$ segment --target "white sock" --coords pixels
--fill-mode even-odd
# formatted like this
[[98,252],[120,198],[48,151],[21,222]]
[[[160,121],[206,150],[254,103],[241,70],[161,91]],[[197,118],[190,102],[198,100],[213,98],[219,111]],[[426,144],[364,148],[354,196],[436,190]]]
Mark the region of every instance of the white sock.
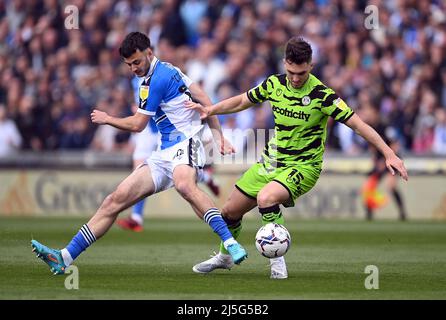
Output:
[[232,237],[230,238],[225,241],[224,240],[223,246],[224,244],[225,249],[227,249],[229,245],[237,243],[237,241]]
[[73,260],[69,252],[66,248],[65,248],[61,250],[61,254],[65,265],[67,267],[72,264]]
[[140,225],[143,225],[143,217],[140,215],[136,213],[132,213],[131,216],[131,218],[135,221]]

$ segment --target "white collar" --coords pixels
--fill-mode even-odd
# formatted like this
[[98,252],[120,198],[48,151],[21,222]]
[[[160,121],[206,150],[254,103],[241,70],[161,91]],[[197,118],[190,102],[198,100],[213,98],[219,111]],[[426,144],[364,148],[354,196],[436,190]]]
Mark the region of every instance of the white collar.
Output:
[[159,60],[154,56],[150,65],[148,72],[144,78],[144,80],[148,80],[152,75],[154,71],[155,67]]

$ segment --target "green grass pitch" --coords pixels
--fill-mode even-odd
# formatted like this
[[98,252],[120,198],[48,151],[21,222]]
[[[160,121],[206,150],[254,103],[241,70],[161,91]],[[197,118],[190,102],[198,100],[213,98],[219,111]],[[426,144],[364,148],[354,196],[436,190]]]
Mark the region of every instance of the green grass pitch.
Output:
[[[286,256],[289,274],[288,280],[270,280],[268,260],[256,252],[253,239],[261,221],[250,219],[245,221],[240,241],[249,252],[248,260],[230,270],[219,270],[207,275],[195,275],[191,269],[194,264],[208,258],[212,252],[217,250],[218,238],[205,223],[196,220],[161,220],[147,219],[144,232],[138,234],[120,230],[115,226],[75,261],[79,271],[79,290],[67,290],[64,285],[67,276],[53,276],[45,264],[31,253],[30,241],[32,237],[49,246],[60,248],[66,245],[72,237],[87,219],[73,218],[0,218],[0,299],[141,299],[160,300],[293,299],[446,299],[446,223],[442,222],[353,221],[329,220],[289,220],[286,225],[292,235],[292,245]],[[364,271],[367,265],[376,265],[379,271],[379,289],[367,290],[364,285],[367,275]]]

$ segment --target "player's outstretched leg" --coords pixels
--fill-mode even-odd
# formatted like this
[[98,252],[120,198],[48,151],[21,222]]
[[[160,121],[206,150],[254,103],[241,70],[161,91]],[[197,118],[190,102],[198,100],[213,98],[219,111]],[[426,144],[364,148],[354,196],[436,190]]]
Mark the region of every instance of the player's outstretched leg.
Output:
[[73,238],[67,246],[67,247],[61,250],[52,249],[47,247],[35,240],[31,240],[32,251],[36,253],[37,257],[41,258],[50,267],[50,271],[55,275],[64,274],[66,268],[85,250],[96,241],[96,237],[86,223]]
[[147,165],[136,170],[122,182],[114,192],[107,196],[95,214],[86,225],[85,223],[66,247],[59,251],[45,246],[33,239],[31,243],[34,252],[49,266],[51,271],[55,274],[63,274],[65,270],[78,256],[98,239],[106,233],[115,221],[118,214],[127,208],[138,200],[153,194],[154,187],[150,169]]
[[36,255],[37,257],[41,259],[50,267],[50,271],[55,275],[64,274],[66,267],[64,263],[62,255],[60,250],[51,249],[47,247],[35,240],[32,240],[31,243],[32,250]]

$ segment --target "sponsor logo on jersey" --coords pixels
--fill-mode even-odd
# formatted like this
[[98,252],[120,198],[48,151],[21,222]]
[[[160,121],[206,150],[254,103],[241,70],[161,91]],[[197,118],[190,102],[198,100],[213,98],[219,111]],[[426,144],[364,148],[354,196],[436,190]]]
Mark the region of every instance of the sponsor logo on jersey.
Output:
[[298,111],[290,110],[286,108],[282,108],[275,106],[274,105],[272,109],[275,113],[276,112],[281,115],[292,118],[305,120],[307,123],[310,117],[310,114],[305,113],[302,111]]
[[179,161],[182,157],[184,153],[184,150],[182,149],[178,149],[176,153],[173,158],[173,159],[178,158]]
[[304,178],[303,174],[295,169],[293,169],[287,177],[286,181],[289,183],[292,183],[296,185],[300,184],[301,181],[305,179]]
[[337,98],[335,101],[335,103],[336,107],[342,110],[343,111],[347,109],[348,108],[346,104],[341,98]]

